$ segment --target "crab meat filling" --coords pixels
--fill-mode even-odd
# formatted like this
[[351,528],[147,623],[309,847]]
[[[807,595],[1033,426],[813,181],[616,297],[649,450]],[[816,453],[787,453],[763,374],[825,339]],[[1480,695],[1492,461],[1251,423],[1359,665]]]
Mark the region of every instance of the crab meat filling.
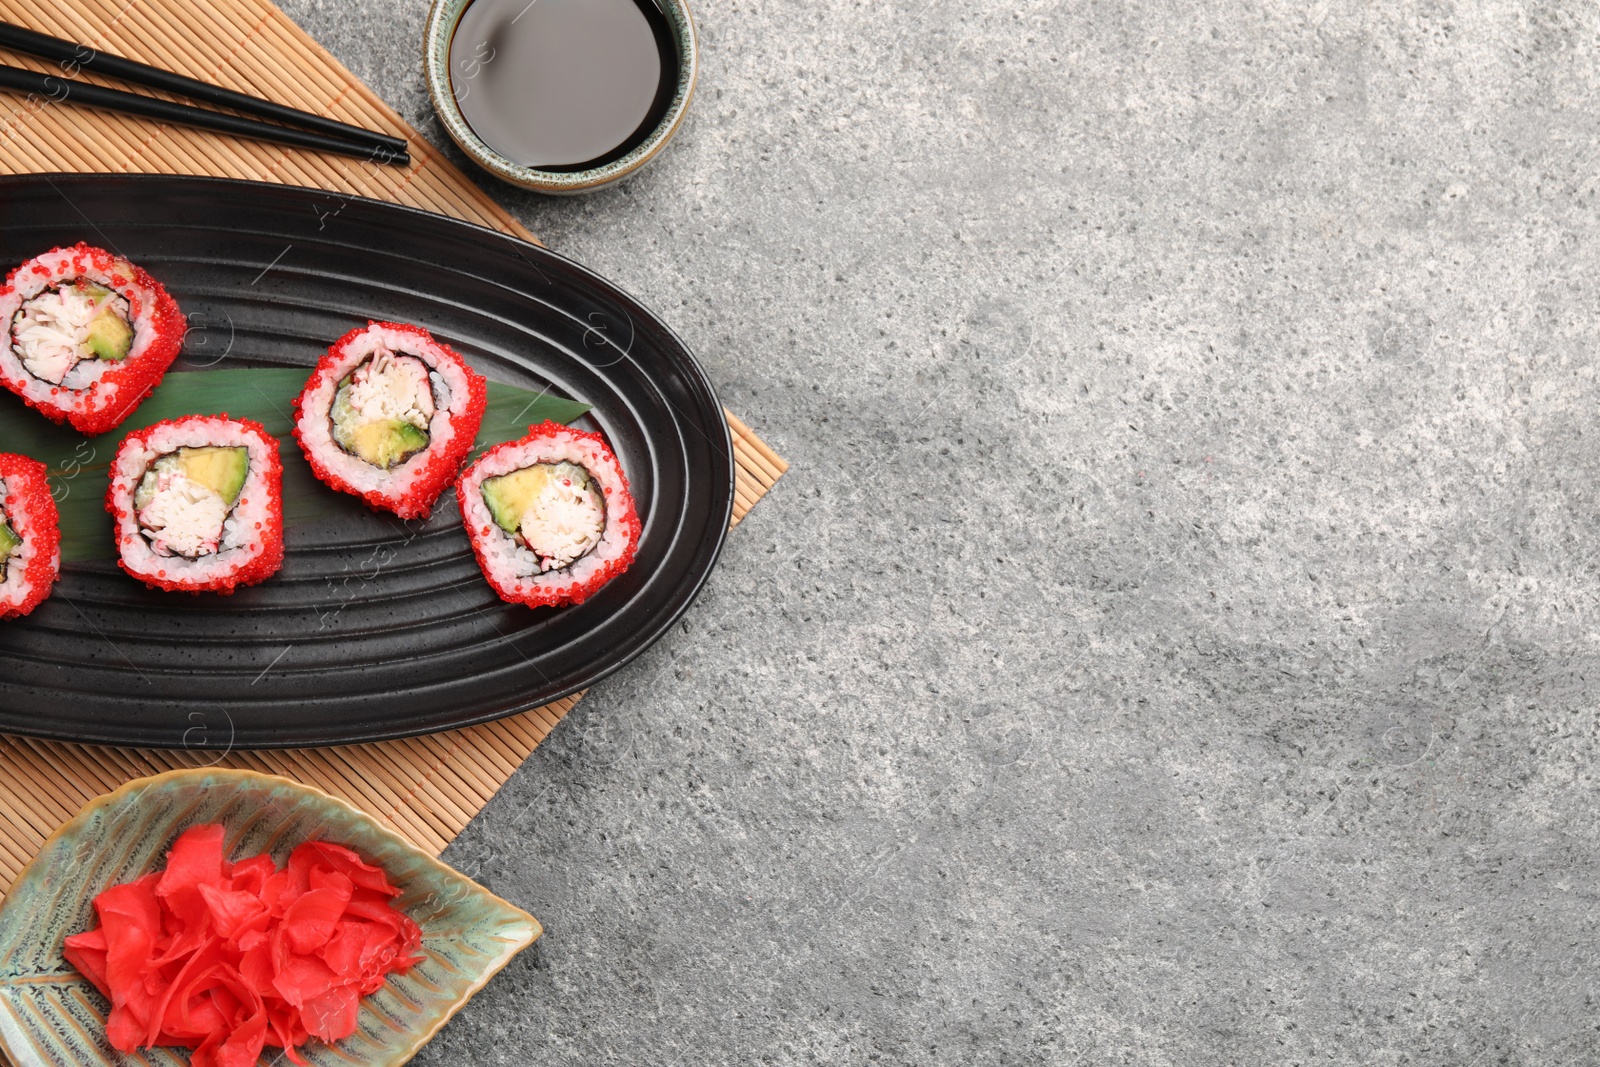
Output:
[[157,458],[144,474],[135,493],[134,506],[140,530],[157,555],[198,559],[221,551],[230,514],[237,504],[248,473],[248,448],[208,446],[182,449]]
[[128,300],[111,290],[83,279],[53,286],[23,303],[11,320],[11,349],[29,374],[50,384],[76,390],[85,388],[99,377],[93,370],[125,359],[131,350],[134,335]]
[[484,499],[496,521],[520,547],[526,548],[536,557],[540,574],[563,569],[596,549],[606,528],[606,503],[600,486],[584,468],[565,462],[536,465],[485,481],[482,487]]
[[392,469],[428,447],[430,425],[438,406],[434,390],[443,390],[442,380],[420,359],[381,349],[340,381],[330,412],[332,437],[341,449],[382,470]]

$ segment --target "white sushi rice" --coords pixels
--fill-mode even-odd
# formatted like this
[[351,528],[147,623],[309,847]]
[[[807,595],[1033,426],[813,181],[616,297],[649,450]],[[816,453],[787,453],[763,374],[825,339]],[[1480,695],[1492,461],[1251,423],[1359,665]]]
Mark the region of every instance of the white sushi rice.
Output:
[[[483,554],[484,565],[499,585],[527,595],[542,587],[556,587],[585,582],[607,563],[625,554],[628,548],[628,527],[624,520],[627,508],[620,472],[598,443],[587,439],[568,439],[552,437],[532,441],[520,447],[499,450],[479,463],[462,481],[464,520]],[[497,524],[483,496],[482,485],[486,480],[539,464],[554,464],[564,462],[583,467],[598,484],[606,501],[605,530],[591,551],[564,568],[550,569],[537,553],[520,544]]]
[[[141,358],[157,337],[153,324],[157,304],[144,290],[133,284],[114,286],[110,277],[90,265],[83,271],[73,261],[84,257],[70,248],[41,255],[36,261],[46,273],[24,270],[13,281],[13,292],[0,294],[0,325],[4,330],[4,344],[0,346],[0,367],[11,382],[21,383],[20,391],[28,400],[61,402],[61,390],[80,392],[95,384],[110,368]],[[75,364],[59,383],[42,379],[25,363],[17,350],[17,329],[28,316],[18,317],[24,306],[53,287],[81,278],[112,290],[127,303],[135,336],[127,358],[113,363],[92,358]],[[95,391],[92,403],[97,411],[116,404],[118,387],[112,382]],[[122,277],[130,279],[135,275],[132,265],[120,260]],[[52,368],[55,364],[47,357],[42,366]],[[24,344],[41,345],[41,337]]]
[[5,478],[0,478],[0,509],[12,530],[22,542],[13,552],[7,563],[5,580],[0,585],[0,608],[15,608],[22,604],[30,592],[27,572],[36,552],[31,533],[40,518],[24,505],[25,496],[17,498],[18,505],[10,505],[11,494]]
[[[351,341],[304,399],[298,425],[301,443],[325,468],[362,493],[377,492],[390,501],[405,500],[416,482],[426,471],[430,452],[448,446],[459,432],[455,421],[465,414],[472,397],[468,379],[456,362],[442,355],[439,347],[412,333],[375,324]],[[433,406],[425,421],[430,445],[406,461],[386,471],[344,451],[334,440],[330,415],[340,381],[367,360],[381,353],[415,357],[428,366]],[[388,403],[398,411],[403,405],[399,400],[375,401],[375,405]],[[391,366],[404,366],[406,361],[396,360]]]
[[[158,576],[169,582],[208,584],[248,564],[262,552],[262,532],[271,514],[265,476],[278,443],[230,421],[214,418],[159,428],[142,446],[129,446],[119,451],[111,473],[111,490],[118,507],[116,538],[122,559],[130,571],[141,576]],[[215,551],[193,560],[170,552],[196,546],[196,541],[212,539],[203,525],[210,520],[203,512],[183,516],[185,490],[175,481],[168,485],[169,498],[153,500],[144,512],[161,505],[160,517],[180,528],[171,541],[159,547],[141,529],[140,515],[135,513],[134,496],[144,475],[157,460],[180,449],[208,446],[245,447],[249,452],[249,470],[237,504],[223,519]],[[219,496],[197,486],[200,495],[209,494],[222,504]]]

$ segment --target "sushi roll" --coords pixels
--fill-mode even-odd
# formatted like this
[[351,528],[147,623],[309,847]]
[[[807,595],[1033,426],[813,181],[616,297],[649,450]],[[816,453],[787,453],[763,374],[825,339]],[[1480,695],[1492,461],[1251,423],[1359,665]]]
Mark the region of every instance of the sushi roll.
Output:
[[361,497],[371,505],[407,519],[426,517],[439,496],[453,480],[474,445],[487,403],[486,382],[455,353],[418,326],[374,322],[339,339],[319,363],[295,404],[295,435],[317,477],[332,488]]
[[113,516],[121,568],[153,588],[176,591],[231,593],[236,587],[259,583],[279,571],[283,561],[282,469],[277,441],[255,422],[208,416],[188,416],[133,433],[122,442],[112,464],[107,507]]
[[81,433],[92,436],[115,429],[161,380],[181,348],[186,325],[177,305],[162,286],[139,267],[104,250],[81,243],[70,248],[56,248],[13,269],[0,291],[0,323],[6,324],[6,342],[0,352],[0,383],[56,422],[68,422]]
[[26,616],[47,598],[60,572],[60,539],[58,511],[46,478],[46,466],[26,456],[0,453],[0,620]]
[[457,489],[463,522],[485,577],[503,599],[533,607],[581,603],[633,563],[642,528],[623,470],[601,436],[548,422],[531,429],[527,437],[492,448],[461,477]]

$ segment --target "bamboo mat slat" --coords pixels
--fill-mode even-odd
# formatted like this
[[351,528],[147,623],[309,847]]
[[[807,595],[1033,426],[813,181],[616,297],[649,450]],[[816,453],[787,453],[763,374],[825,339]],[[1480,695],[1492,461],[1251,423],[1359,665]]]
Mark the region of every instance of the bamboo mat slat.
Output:
[[[210,134],[16,96],[0,96],[0,173],[100,171],[202,174],[294,184],[378,198],[469,220],[532,240],[533,236],[271,3],[258,0],[0,0],[0,18],[282,103],[408,138],[414,163],[403,169]],[[0,891],[5,888],[56,827],[88,801],[133,778],[170,769],[214,764],[281,774],[316,785],[357,805],[435,855],[464,828],[580,699],[580,694],[499,722],[424,738],[323,750],[232,752],[104,748],[0,735]],[[788,467],[748,426],[727,413],[738,465],[734,525],[770,490]],[[6,54],[2,61],[59,74],[50,62]],[[81,80],[117,85],[114,81],[79,74]]]

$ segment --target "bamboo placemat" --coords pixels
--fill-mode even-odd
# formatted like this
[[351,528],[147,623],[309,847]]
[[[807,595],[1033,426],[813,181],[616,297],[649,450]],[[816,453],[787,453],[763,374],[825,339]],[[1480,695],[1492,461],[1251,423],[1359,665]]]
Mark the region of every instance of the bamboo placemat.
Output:
[[[528,232],[270,2],[253,0],[0,0],[0,18],[296,107],[409,138],[414,162],[405,170],[167,126],[19,97],[0,96],[0,172],[93,171],[203,174],[280,182],[374,197],[451,215],[532,239]],[[211,751],[112,749],[0,735],[0,890],[5,888],[53,830],[89,800],[133,778],[174,768],[214,763],[281,774],[311,783],[359,806],[436,855],[462,830],[579,699],[576,695],[531,712],[475,728],[410,740],[326,749],[218,753]],[[735,526],[788,468],[785,462],[729,413],[738,466]],[[52,63],[7,54],[3,62],[53,72]]]

